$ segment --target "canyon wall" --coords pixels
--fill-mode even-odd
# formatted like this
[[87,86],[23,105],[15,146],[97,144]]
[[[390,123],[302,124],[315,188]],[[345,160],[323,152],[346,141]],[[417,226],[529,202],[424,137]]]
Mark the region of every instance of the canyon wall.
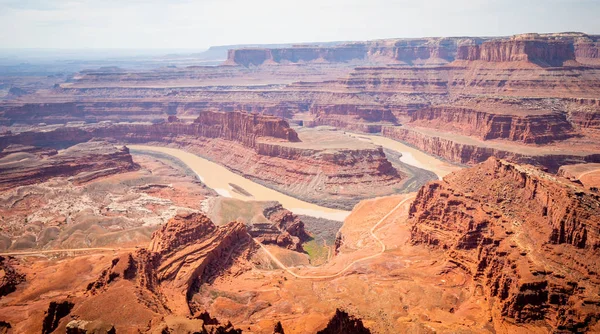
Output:
[[374,195],[384,195],[392,193],[402,184],[404,178],[387,159],[382,148],[342,149],[312,149],[294,144],[299,140],[296,132],[285,122],[276,117],[239,113],[219,113],[205,112],[193,123],[180,122],[175,116],[166,122],[155,124],[97,124],[89,126],[60,127],[47,131],[32,131],[0,136],[0,149],[15,144],[38,146],[67,146],[97,138],[123,143],[138,143],[176,146],[219,163],[234,171],[277,190],[308,201],[331,207],[349,209],[361,199]]
[[544,144],[552,141],[566,139],[574,135],[573,128],[564,115],[557,113],[525,115],[505,114],[500,105],[496,114],[475,109],[447,106],[439,106],[416,110],[411,116],[411,124],[417,126],[445,130],[479,138],[483,140],[502,139],[527,143]]
[[395,39],[361,42],[353,42],[329,46],[307,45],[300,45],[282,48],[235,48],[228,50],[227,65],[257,66],[267,64],[319,62],[339,63],[352,62],[356,63],[399,64],[412,66],[437,65],[444,65],[456,60],[492,62],[529,62],[544,66],[562,66],[567,62],[576,60],[583,64],[598,65],[598,37],[581,33],[523,34],[505,38],[458,37],[438,38]]
[[380,133],[382,124],[392,125],[398,122],[390,109],[379,105],[336,104],[327,105],[315,104],[310,107],[309,112],[315,117],[311,120],[305,121],[303,125],[310,127],[324,125],[347,129],[349,130],[370,133]]
[[494,62],[529,62],[545,66],[562,66],[568,61],[575,61],[575,55],[574,48],[571,43],[563,41],[547,40],[521,40],[513,38],[509,40],[503,40],[487,41],[479,45],[466,45],[459,47],[456,59],[460,60]]
[[98,177],[136,170],[140,167],[134,163],[127,147],[116,148],[110,143],[93,141],[76,145],[60,152],[54,150],[40,149],[24,146],[11,146],[5,149],[0,160],[0,191],[2,191],[20,186],[40,183],[54,177],[67,177],[76,175],[75,183],[87,182]]
[[551,171],[556,172],[561,165],[568,164],[591,162],[600,162],[600,154],[593,153],[577,155],[578,151],[571,154],[561,153],[543,153],[535,154],[520,153],[506,149],[467,143],[439,136],[427,134],[412,129],[401,127],[383,127],[382,132],[383,136],[403,142],[418,149],[451,162],[471,165],[482,162],[491,157],[495,157],[521,163],[533,164],[547,168]]
[[[596,259],[600,245],[600,221],[597,216],[600,205],[600,197],[565,179],[555,177],[530,167],[522,166],[491,158],[485,162],[469,169],[451,174],[442,180],[429,183],[420,190],[409,211],[412,223],[411,240],[413,244],[422,244],[446,250],[447,259],[470,274],[488,298],[495,320],[500,323],[505,316],[519,323],[542,321],[556,331],[582,331],[595,323],[600,315],[600,302],[597,297],[600,287],[597,274],[600,267]],[[514,205],[525,201],[528,205]]]
[[[256,246],[247,232],[243,223],[233,222],[217,228],[204,214],[180,214],[170,220],[153,234],[151,243],[148,247],[114,258],[110,264],[97,279],[88,285],[86,298],[75,305],[71,313],[83,319],[95,319],[114,324],[117,331],[136,330],[142,326],[158,327],[165,315],[171,315],[189,317],[199,317],[202,311],[196,310],[192,298],[200,286],[226,271],[233,265],[242,272],[248,269],[247,259]],[[129,303],[128,311],[138,315],[132,319],[114,310],[98,308],[106,298],[112,298],[121,303]]]

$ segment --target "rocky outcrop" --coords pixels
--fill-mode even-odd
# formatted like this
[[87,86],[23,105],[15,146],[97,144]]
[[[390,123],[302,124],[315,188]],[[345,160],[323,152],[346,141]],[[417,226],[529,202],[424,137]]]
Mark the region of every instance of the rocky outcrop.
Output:
[[372,332],[363,326],[362,320],[349,315],[347,312],[337,309],[335,314],[330,320],[326,328],[317,332],[317,334],[369,334]]
[[42,326],[42,334],[50,334],[58,327],[60,320],[69,315],[74,305],[71,301],[66,301],[58,302],[52,301],[49,305],[48,309],[45,315]]
[[135,288],[139,290],[137,294],[139,303],[159,314],[173,313],[180,315],[192,315],[196,311],[191,301],[192,296],[201,284],[208,282],[231,266],[233,262],[246,257],[255,247],[243,223],[234,222],[217,228],[205,215],[197,213],[178,214],[153,234],[151,243],[147,249],[141,249],[114,259],[111,266],[103,272],[100,278],[89,284],[88,289],[91,296],[102,294],[116,286],[119,280],[126,280],[131,282]]
[[16,261],[12,258],[8,257],[0,256],[0,298],[9,294],[15,291],[18,285],[25,281],[26,279],[25,275],[19,272],[15,267]]
[[600,130],[600,111],[596,112],[582,111],[575,111],[570,113],[570,119],[575,125],[585,129],[593,129]]
[[448,106],[437,106],[418,110],[411,115],[411,121],[413,125],[455,132],[465,135],[477,137],[483,140],[502,139],[527,143],[543,144],[572,137],[575,133],[571,125],[563,114],[556,113],[523,115],[504,113],[499,105],[499,111],[495,113],[472,109]]
[[491,158],[485,162],[469,169],[451,174],[442,180],[429,183],[420,190],[410,208],[410,219],[412,223],[411,240],[413,244],[422,244],[446,250],[447,258],[472,276],[476,284],[480,284],[498,321],[506,317],[520,323],[538,321],[544,322],[556,331],[583,331],[596,322],[600,313],[600,302],[597,296],[600,286],[597,274],[600,267],[595,260],[600,246],[600,221],[596,214],[600,208],[600,196],[559,177],[554,177],[532,167],[522,166]]
[[382,124],[397,124],[396,119],[389,108],[378,105],[337,104],[329,105],[316,105],[311,106],[309,112],[314,115],[314,119],[305,123],[304,126],[313,126],[326,125],[356,131],[371,133],[376,133],[381,132],[381,128]]
[[193,122],[202,126],[202,129],[198,135],[209,138],[221,138],[229,140],[241,142],[252,146],[252,143],[247,143],[247,137],[266,137],[282,139],[289,142],[296,142],[300,141],[296,132],[290,128],[288,122],[278,117],[238,112],[204,112]]
[[54,177],[62,177],[75,176],[74,181],[78,183],[86,182],[102,176],[136,170],[140,167],[134,163],[127,147],[117,148],[105,142],[98,142],[94,141],[76,145],[60,152],[46,149],[35,149],[25,146],[9,146],[2,151],[0,161],[0,191],[24,185],[40,183]]
[[291,211],[284,209],[280,203],[273,203],[266,206],[263,211],[263,216],[272,223],[253,223],[249,228],[249,234],[264,244],[277,244],[278,246],[301,252],[303,252],[302,243],[308,240],[310,237],[304,228],[304,224],[297,215],[294,215]]
[[67,324],[66,329],[66,334],[117,334],[114,326],[105,323],[101,321],[73,320]]
[[63,146],[86,141],[96,138],[110,138],[118,140],[126,140],[130,142],[173,141],[182,136],[201,137],[207,139],[222,139],[237,142],[248,147],[254,148],[258,139],[267,139],[271,141],[299,142],[298,134],[292,129],[286,121],[278,117],[237,112],[203,112],[193,123],[179,122],[173,120],[154,124],[144,123],[118,124],[95,124],[89,127],[81,126],[71,126],[54,128],[48,131],[32,131],[16,134],[8,133],[0,137],[0,148],[5,148],[11,145],[48,146]]

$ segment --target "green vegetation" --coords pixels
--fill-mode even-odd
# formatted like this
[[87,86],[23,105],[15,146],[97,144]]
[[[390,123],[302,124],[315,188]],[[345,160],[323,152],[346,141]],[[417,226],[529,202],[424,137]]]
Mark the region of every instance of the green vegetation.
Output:
[[303,248],[308,254],[311,265],[315,266],[319,266],[327,262],[329,253],[329,247],[325,246],[323,242],[319,242],[317,239],[312,239],[307,242],[303,244]]

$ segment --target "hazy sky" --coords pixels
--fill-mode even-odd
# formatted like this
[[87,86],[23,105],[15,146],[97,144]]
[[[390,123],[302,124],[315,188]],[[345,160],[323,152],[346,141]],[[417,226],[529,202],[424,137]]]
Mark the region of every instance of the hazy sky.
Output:
[[352,40],[403,37],[485,35],[507,35],[526,32],[580,31],[600,34],[600,0],[424,0],[195,0],[0,0],[0,48],[180,48],[201,49],[212,45]]

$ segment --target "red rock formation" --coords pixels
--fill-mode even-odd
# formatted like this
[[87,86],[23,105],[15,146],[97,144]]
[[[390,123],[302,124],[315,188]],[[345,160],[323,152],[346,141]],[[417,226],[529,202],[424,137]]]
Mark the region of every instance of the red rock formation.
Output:
[[242,49],[233,49],[228,51],[228,59],[225,64],[234,64],[246,66],[256,66],[268,63],[280,63],[291,62],[291,63],[320,61],[337,62],[347,62],[356,59],[362,59],[366,57],[367,51],[364,46],[360,44],[348,45],[329,47],[307,47],[301,46],[289,48],[259,49],[254,48]]
[[471,274],[476,283],[482,285],[497,321],[507,317],[519,322],[543,321],[557,331],[582,331],[596,322],[600,313],[600,301],[597,296],[600,289],[598,277],[600,266],[595,260],[600,246],[600,222],[597,213],[600,208],[600,197],[564,179],[554,177],[531,167],[521,166],[492,158],[470,169],[454,173],[439,181],[429,183],[420,190],[410,209],[410,218],[413,224],[411,239],[414,244],[423,244],[447,250],[448,259]]
[[331,46],[298,46],[283,48],[254,48],[232,49],[228,50],[228,58],[225,64],[230,65],[255,66],[267,64],[321,62],[336,63],[358,62],[397,63],[420,66],[420,65],[445,64],[453,60],[457,50],[457,45],[466,40],[473,42],[483,40],[479,38],[425,38],[423,39],[400,39],[369,42],[349,43]]
[[86,182],[98,177],[135,170],[139,168],[133,161],[128,149],[124,147],[118,149],[105,142],[89,142],[76,145],[58,153],[53,150],[41,149],[36,151],[28,147],[18,147],[24,151],[15,151],[15,146],[8,146],[0,161],[0,191],[24,185],[33,184],[43,182],[53,177],[62,177],[78,175],[74,182]]
[[[283,139],[290,142],[296,142],[300,141],[296,132],[290,128],[288,122],[278,117],[236,112],[203,112],[194,122],[194,124],[200,124],[204,131],[199,135],[210,138],[221,138],[246,143],[248,136],[255,137],[269,137]],[[249,147],[254,143],[248,143]]]
[[513,38],[509,40],[498,40],[485,42],[480,45],[468,45],[459,47],[456,59],[460,60],[494,62],[529,62],[545,66],[563,66],[564,62],[576,60],[573,45],[567,42],[544,39],[523,39]]
[[53,332],[58,326],[60,320],[68,315],[74,306],[74,305],[71,301],[54,302],[54,301],[50,303],[43,322],[42,329],[42,334],[49,334]]
[[283,208],[281,204],[277,203],[273,203],[265,207],[263,211],[263,216],[273,223],[256,223],[252,224],[249,230],[249,234],[264,244],[276,244],[279,246],[301,252],[303,252],[302,243],[310,238],[304,228],[304,224],[299,217],[295,215],[290,211]]
[[561,165],[568,164],[590,162],[600,162],[600,154],[576,154],[579,152],[574,152],[571,154],[531,154],[521,153],[507,149],[503,149],[472,144],[461,142],[439,136],[426,134],[409,128],[401,127],[384,127],[382,131],[383,136],[404,142],[425,152],[452,162],[471,165],[482,162],[491,157],[495,157],[521,163],[525,163],[537,165],[547,168],[551,171],[556,172]]
[[188,314],[194,311],[189,309],[188,303],[195,287],[209,280],[226,268],[231,252],[242,252],[252,247],[252,241],[247,232],[244,224],[235,222],[225,226],[217,228],[206,216],[199,214],[190,214],[183,216],[179,215],[172,219],[158,231],[154,233],[149,250],[160,255],[160,263],[155,271],[170,310],[177,314]]
[[396,124],[396,119],[390,109],[377,105],[336,104],[331,105],[312,105],[309,112],[315,116],[313,120],[303,125],[310,126],[328,125],[351,130],[372,133],[381,132],[381,124]]
[[520,114],[507,114],[502,110],[502,106],[498,106],[499,110],[494,113],[466,108],[447,106],[440,106],[421,109],[413,113],[411,117],[411,123],[417,126],[451,131],[470,136],[474,136],[483,140],[500,139],[530,143],[541,144],[564,139],[574,136],[574,130],[563,114],[553,113],[528,115],[524,112]]
[[582,128],[600,129],[600,111],[598,112],[579,111],[571,112],[570,119],[574,124]]
[[15,291],[18,285],[26,280],[26,276],[15,269],[15,261],[13,258],[9,257],[0,256],[0,298],[9,294]]
[[[147,249],[141,249],[114,259],[111,266],[105,270],[99,278],[88,286],[89,296],[81,306],[71,312],[86,319],[89,307],[107,295],[119,298],[128,298],[126,293],[119,297],[114,292],[123,291],[135,291],[136,300],[122,300],[123,303],[138,303],[141,308],[158,316],[171,314],[189,316],[197,312],[191,298],[201,284],[208,282],[225,271],[231,269],[232,264],[236,264],[235,270],[240,271],[246,270],[245,260],[256,247],[247,231],[243,223],[233,222],[224,226],[216,227],[204,214],[179,214],[153,234],[151,243]],[[130,326],[126,319],[112,318],[119,315],[106,311],[99,316],[100,320],[115,324],[117,331]]]
[[577,61],[583,64],[596,65],[600,65],[600,43],[598,42],[597,37],[593,39],[591,38],[584,38],[574,43],[574,50]]
[[[185,148],[189,151],[225,165],[233,170],[268,184],[283,192],[294,192],[294,196],[311,201],[322,201],[326,205],[350,209],[357,201],[368,196],[390,194],[403,180],[402,176],[387,159],[382,148],[353,149],[312,149],[288,144],[298,140],[296,132],[285,122],[276,117],[250,114],[204,112],[194,123],[166,122],[155,124],[104,124],[85,127],[63,127],[44,132],[26,132],[0,136],[0,148],[15,144],[28,145],[66,145],[97,138],[103,138],[128,143],[174,144]],[[328,195],[325,202],[324,194]]]

